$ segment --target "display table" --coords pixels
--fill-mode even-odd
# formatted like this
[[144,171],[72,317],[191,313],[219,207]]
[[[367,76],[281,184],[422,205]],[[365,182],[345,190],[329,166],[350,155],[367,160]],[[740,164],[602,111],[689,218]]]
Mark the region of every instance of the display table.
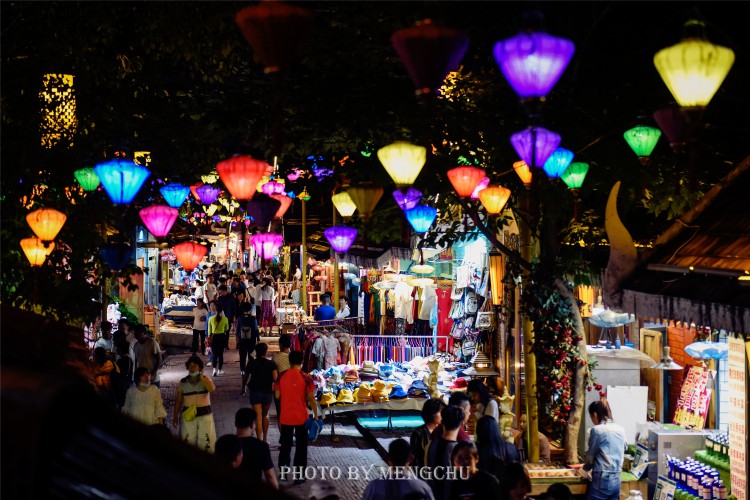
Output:
[[396,399],[380,403],[359,403],[343,405],[332,405],[325,407],[319,405],[323,412],[327,411],[331,419],[331,435],[335,437],[335,413],[355,411],[363,411],[388,410],[388,418],[387,429],[392,431],[392,411],[416,410],[417,411],[421,410],[428,398],[406,398],[404,399]]
[[[589,480],[584,478],[574,478],[561,480],[560,478],[531,478],[532,489],[529,496],[538,496],[544,494],[551,485],[559,482],[565,484],[571,491],[575,495],[586,495],[589,485]],[[622,485],[619,498],[622,500],[628,499],[630,491],[640,491],[644,499],[647,498],[648,488],[645,478],[639,481],[631,473],[622,471],[621,476]]]
[[172,326],[161,326],[160,331],[160,337],[159,342],[161,346],[167,346],[185,348],[191,348],[192,344],[193,333],[192,328],[184,328]]

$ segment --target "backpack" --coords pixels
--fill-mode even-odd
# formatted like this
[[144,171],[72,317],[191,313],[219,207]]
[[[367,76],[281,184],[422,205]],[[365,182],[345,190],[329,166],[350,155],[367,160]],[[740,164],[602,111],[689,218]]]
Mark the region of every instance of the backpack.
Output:
[[239,338],[241,340],[251,340],[253,337],[253,330],[249,323],[252,316],[248,313],[243,314],[243,320],[241,328],[240,327]]

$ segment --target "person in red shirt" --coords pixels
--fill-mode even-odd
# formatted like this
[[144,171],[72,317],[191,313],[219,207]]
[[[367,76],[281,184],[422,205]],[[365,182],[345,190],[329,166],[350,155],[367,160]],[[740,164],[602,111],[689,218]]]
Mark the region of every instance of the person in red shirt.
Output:
[[[315,419],[320,418],[316,401],[314,397],[315,387],[312,378],[301,370],[303,359],[303,353],[299,351],[290,351],[289,356],[290,368],[281,375],[274,384],[274,389],[278,394],[281,410],[280,421],[281,427],[280,446],[278,464],[281,472],[280,480],[286,479],[291,461],[291,450],[294,438],[296,442],[294,461],[295,470],[303,470],[307,464],[308,433],[305,425],[309,417],[308,404],[312,411]],[[304,480],[304,476],[299,477],[293,482],[300,485]]]

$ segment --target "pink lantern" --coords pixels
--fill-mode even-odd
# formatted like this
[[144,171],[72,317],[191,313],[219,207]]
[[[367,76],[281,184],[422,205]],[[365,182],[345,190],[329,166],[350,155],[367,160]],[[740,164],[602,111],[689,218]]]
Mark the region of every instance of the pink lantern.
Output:
[[268,194],[266,195],[280,194],[284,192],[284,184],[278,182],[271,179],[270,181],[262,185],[261,189],[263,193]]
[[288,196],[284,194],[271,194],[270,197],[280,202],[281,206],[279,208],[274,217],[277,218],[282,218],[288,209],[291,205],[293,200]]
[[179,213],[177,209],[166,205],[153,205],[138,211],[143,222],[151,233],[158,238],[164,237],[168,234],[175,222]]
[[272,233],[263,233],[259,234],[251,235],[251,242],[257,254],[264,260],[271,260],[277,253],[283,241],[283,235]]
[[479,197],[479,192],[483,190],[489,185],[490,181],[489,177],[485,177],[475,188],[471,195],[470,199],[478,199]]

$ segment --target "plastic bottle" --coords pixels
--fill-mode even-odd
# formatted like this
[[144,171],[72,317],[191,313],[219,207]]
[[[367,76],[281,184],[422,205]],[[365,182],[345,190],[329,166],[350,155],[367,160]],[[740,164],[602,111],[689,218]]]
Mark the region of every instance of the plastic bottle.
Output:
[[642,493],[638,490],[630,490],[628,498],[628,500],[643,500]]
[[621,341],[619,336],[618,334],[615,338],[615,349],[621,349]]

